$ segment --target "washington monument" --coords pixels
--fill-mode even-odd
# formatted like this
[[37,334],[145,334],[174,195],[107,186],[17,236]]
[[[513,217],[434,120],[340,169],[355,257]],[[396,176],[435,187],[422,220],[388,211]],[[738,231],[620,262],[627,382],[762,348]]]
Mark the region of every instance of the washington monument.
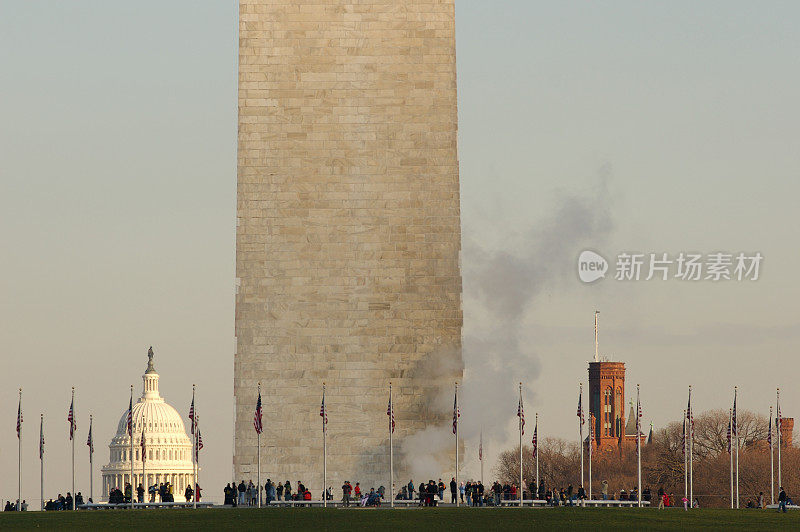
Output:
[[[328,483],[336,489],[345,480],[389,488],[387,385],[393,384],[396,427],[394,438],[396,485],[408,482],[415,453],[435,453],[418,433],[425,429],[450,433],[454,383],[462,378],[461,337],[460,207],[458,161],[454,0],[240,0],[237,232],[234,388],[236,411],[234,481],[255,479],[257,450],[253,419],[259,381],[263,394],[262,479],[301,481],[321,499],[322,452],[321,385],[326,382]],[[455,441],[442,457],[452,470]]]

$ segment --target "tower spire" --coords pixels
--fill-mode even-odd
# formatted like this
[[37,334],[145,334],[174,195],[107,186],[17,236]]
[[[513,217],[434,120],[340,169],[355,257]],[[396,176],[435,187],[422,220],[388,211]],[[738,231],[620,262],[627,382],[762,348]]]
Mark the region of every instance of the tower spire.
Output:
[[594,362],[600,362],[599,354],[598,335],[598,321],[599,311],[596,310],[594,318],[595,318],[594,328],[595,336],[595,349]]

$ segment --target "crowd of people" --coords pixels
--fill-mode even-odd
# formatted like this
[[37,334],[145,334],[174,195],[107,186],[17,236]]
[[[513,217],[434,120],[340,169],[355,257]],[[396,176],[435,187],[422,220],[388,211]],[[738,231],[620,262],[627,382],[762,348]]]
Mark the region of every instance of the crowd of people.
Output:
[[[454,505],[457,501],[466,506],[501,506],[505,500],[511,502],[519,499],[519,487],[514,483],[502,483],[495,481],[488,489],[479,481],[456,482],[453,477],[447,485],[440,477],[438,482],[431,479],[416,485],[412,479],[393,496],[396,501],[415,501],[417,505],[433,507],[446,500]],[[583,486],[575,487],[571,485],[559,488],[548,488],[543,481],[537,486],[535,481],[531,481],[526,489],[523,485],[522,498],[526,500],[533,499],[544,501],[550,506],[578,506],[589,498]],[[386,502],[386,490],[384,486],[367,490],[357,482],[345,481],[341,488],[343,506],[379,507]],[[262,504],[267,505],[273,502],[290,501],[299,502],[312,500],[311,492],[298,480],[294,490],[290,481],[274,483],[269,478],[262,488]],[[251,480],[246,483],[243,479],[238,485],[229,483],[224,489],[224,504],[231,506],[254,506],[258,505],[259,487]],[[642,490],[642,501],[653,503],[658,502],[658,508],[675,507],[700,508],[697,497],[690,503],[687,497],[678,498],[660,488],[654,500],[649,486]],[[639,495],[636,488],[609,493],[608,481],[602,481],[598,498],[603,500],[637,502]],[[793,503],[781,487],[779,498],[779,509],[785,511],[785,507]],[[766,507],[764,496],[761,492],[756,501],[749,499],[747,508]],[[330,486],[325,493],[326,500],[334,500]]]
[[[67,491],[66,496],[60,494],[54,499],[49,499],[44,505],[44,511],[64,511],[73,509],[73,497],[71,493]],[[21,505],[17,499],[16,503],[7,500],[3,511],[28,511],[28,504],[26,500],[23,500]],[[78,492],[75,496],[74,500],[74,504],[76,508],[84,504],[84,499],[82,493]],[[92,502],[91,497],[88,502]]]
[[[136,498],[135,502],[141,503],[145,503],[145,493],[148,494],[148,503],[175,502],[174,495],[174,487],[171,483],[167,482],[149,486],[146,491],[141,483],[136,489]],[[112,488],[109,494],[109,504],[130,504],[132,495],[132,484],[125,482],[124,491],[118,487]],[[185,489],[184,496],[186,502],[191,502],[194,496],[199,503],[202,491],[199,484],[195,484],[194,490],[189,484]]]
[[[506,483],[494,482],[487,490],[481,481],[471,481],[457,483],[453,477],[447,485],[441,478],[437,482],[432,479],[416,485],[412,479],[393,496],[396,501],[417,501],[420,506],[435,506],[449,495],[448,502],[454,504],[458,501],[468,506],[500,506],[502,501],[513,501],[519,498],[519,487],[514,483]],[[542,481],[533,494],[527,489],[523,489],[522,495],[523,499],[535,498],[546,501],[549,506],[575,505],[588,498],[586,492],[582,486],[575,489],[572,485],[557,489],[547,488]],[[312,500],[312,493],[299,480],[294,490],[291,481],[273,483],[270,478],[261,489],[263,504],[267,505],[274,501],[290,501],[299,502]],[[384,486],[367,490],[362,488],[359,482],[353,484],[346,480],[341,487],[343,506],[380,506],[386,499],[386,490]],[[242,479],[239,484],[228,483],[223,490],[225,505],[245,507],[258,505],[259,487],[250,480],[246,482]],[[624,500],[637,501],[638,494],[635,488],[628,491],[622,490],[609,496],[607,481],[602,484],[602,498],[609,500]],[[651,495],[649,488],[645,488],[642,495],[643,501],[650,501]],[[330,487],[325,492],[326,500],[333,500],[332,491]],[[536,482],[531,482],[529,486],[536,486]]]
[[4,510],[5,512],[14,511],[27,511],[28,507],[26,500],[23,500],[21,504],[17,498],[16,503],[12,503],[10,500],[5,503]]
[[[50,511],[73,510],[73,498],[70,492],[67,492],[65,497],[59,494],[57,498],[48,500],[44,506],[45,511]],[[85,503],[82,493],[78,492],[75,496],[74,505],[77,508]],[[89,503],[93,502],[90,497]]]
[[[262,489],[263,496],[262,501],[266,505],[273,501],[308,501],[312,500],[312,493],[305,487],[301,481],[298,481],[294,490],[290,481],[275,483],[268,478]],[[259,488],[250,480],[247,484],[242,479],[239,485],[228,483],[223,490],[224,498],[224,505],[235,506],[255,506],[258,504]],[[330,493],[328,493],[328,500],[330,500]]]

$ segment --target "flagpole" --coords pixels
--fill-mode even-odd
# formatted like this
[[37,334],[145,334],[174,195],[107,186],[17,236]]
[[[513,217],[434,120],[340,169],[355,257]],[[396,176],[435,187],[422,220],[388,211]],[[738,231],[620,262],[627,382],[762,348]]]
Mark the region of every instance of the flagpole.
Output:
[[519,506],[522,507],[523,503],[523,459],[522,446],[523,424],[523,419],[522,388],[522,384],[520,381],[519,386],[519,403],[520,407],[519,418],[519,486]]
[[133,480],[134,472],[133,449],[133,423],[132,404],[133,390],[133,386],[131,383],[130,388],[130,400],[131,410],[130,414],[131,418],[130,443],[130,452],[129,456],[130,460],[130,483],[131,489],[130,508],[133,509],[134,507],[134,491]]
[[733,450],[729,447],[732,445],[733,429],[733,418],[732,414],[733,410],[729,409],[729,429],[728,437],[730,461],[730,501],[731,509],[734,509],[734,465]]
[[198,471],[198,467],[197,463],[198,459],[197,442],[197,425],[196,421],[197,417],[197,410],[194,404],[195,400],[196,385],[193,383],[193,391],[192,406],[194,407],[193,418],[191,422],[193,427],[193,451],[192,455],[193,471],[193,484],[192,488],[193,492],[192,500],[192,505],[193,509],[196,509],[197,495],[196,491],[198,484],[197,480]]
[[18,423],[19,428],[18,433],[18,488],[17,511],[20,511],[21,500],[21,448],[22,426],[21,420],[22,416],[21,412],[21,405],[22,389],[20,386],[19,391]]
[[770,416],[769,427],[770,435],[769,433],[770,443],[769,447],[770,449],[770,469],[771,491],[771,504],[774,504],[774,461],[773,438],[772,427],[773,413],[773,409],[770,405]]
[[393,407],[392,384],[390,381],[389,386],[389,400],[390,408],[389,431],[389,440],[390,462],[390,507],[394,507],[394,492],[393,447],[393,422],[394,418]]
[[[261,509],[261,485],[260,478],[261,468],[261,454],[260,437],[261,431],[257,431],[257,476],[258,496],[257,507]],[[262,383],[258,382],[258,396],[260,399],[261,393],[261,384]]]
[[41,506],[41,510],[44,511],[44,479],[43,456],[44,456],[43,449],[43,412],[40,416],[40,490]]
[[[692,419],[689,420],[689,496],[690,494],[689,500],[691,503],[694,499],[693,498],[693,414],[691,414],[691,406],[690,407],[689,414],[692,415]],[[689,405],[691,405],[691,391],[692,388],[690,384],[689,389]]]
[[687,453],[686,426],[687,411],[688,410],[684,409],[683,414],[683,439],[682,443],[684,459],[684,478],[685,482],[684,491],[684,497],[688,498],[688,457]]
[[326,423],[327,419],[327,405],[324,405],[325,401],[325,394],[326,386],[323,381],[323,403],[324,407],[323,426],[323,487],[322,491],[323,503],[323,507],[327,506],[326,488],[327,484],[327,431]]
[[777,417],[778,423],[776,424],[777,444],[777,453],[778,461],[777,474],[778,483],[779,490],[782,486],[781,463],[781,443],[782,436],[781,432],[782,426],[782,418],[780,408],[780,388],[777,388],[777,399],[776,403],[777,413]]
[[[456,484],[458,487],[459,479],[459,439],[458,441],[459,428],[458,417],[460,417],[460,413],[458,405],[458,384],[456,381],[455,386],[455,410],[454,414],[455,434],[455,443],[456,450],[455,472]],[[458,496],[456,499],[456,505],[458,508],[460,504]]]
[[[582,407],[579,416],[579,428],[580,438],[579,442],[580,460],[581,473],[580,484],[581,486],[584,485],[584,462],[583,439],[583,434],[582,429],[583,425],[582,412]],[[582,381],[579,387],[579,404],[582,404]]]
[[[143,489],[147,489],[145,485],[146,483],[145,479],[146,477],[145,466],[146,462],[145,433],[145,427],[146,425],[144,415],[142,419],[143,427],[141,437],[142,441],[140,445],[141,449],[142,469],[142,479],[141,484]],[[133,489],[132,492],[133,495]]]
[[636,424],[637,434],[636,433],[637,441],[637,472],[638,476],[637,497],[638,508],[642,506],[641,487],[641,429],[640,431],[641,415],[640,388],[639,384],[637,384],[637,410],[636,414],[637,418]]
[[481,485],[483,485],[484,481],[484,470],[483,449],[483,442],[482,437],[483,433],[483,429],[481,427],[480,440],[480,455],[481,477]]
[[75,436],[74,431],[75,425],[74,396],[75,394],[73,385],[72,390],[72,400],[71,404],[72,410],[72,418],[70,421],[70,434],[71,434],[70,438],[72,442],[72,510],[75,510],[75,501],[76,497],[75,486]]
[[[738,426],[738,415],[735,424],[737,425],[735,433],[736,455],[736,509],[739,509],[740,505],[739,498],[739,449]],[[738,394],[738,386],[735,386],[735,398],[734,403],[736,403],[736,399]]]
[[93,504],[93,442],[92,427],[93,421],[93,417],[90,413],[90,427],[89,431],[90,437],[89,439],[90,443],[89,458],[90,470],[89,474],[90,478],[90,491],[89,498]]
[[594,421],[590,410],[589,417],[589,427],[588,450],[588,497],[591,501],[592,495],[592,455],[593,451],[592,446],[594,439]]
[[[193,491],[193,508],[196,509],[199,495],[198,489],[199,487],[199,453],[201,441],[201,434],[199,430],[199,425],[197,425],[196,443],[197,447],[196,454],[196,461],[197,475],[196,484]],[[200,420],[199,419],[196,413],[196,419]]]
[[[232,460],[231,465],[232,483],[235,487],[236,484],[235,479],[236,478],[235,471],[235,464],[234,459],[235,455],[236,431],[236,418],[237,414],[236,407],[236,399],[234,396],[232,417],[233,419],[232,442]],[[235,500],[239,496],[234,495]]]
[[536,438],[535,461],[535,468],[536,488],[537,494],[535,499],[538,499],[538,493],[540,484],[539,471],[539,453],[538,430],[538,411],[535,416],[536,418],[536,423],[535,430]]

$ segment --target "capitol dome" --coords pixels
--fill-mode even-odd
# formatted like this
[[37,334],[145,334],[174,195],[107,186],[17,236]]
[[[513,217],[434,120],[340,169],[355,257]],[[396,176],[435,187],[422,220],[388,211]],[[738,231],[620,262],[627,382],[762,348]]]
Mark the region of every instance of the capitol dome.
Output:
[[[183,493],[187,485],[193,484],[192,441],[187,435],[183,421],[179,413],[159,395],[158,376],[153,365],[152,347],[148,353],[148,365],[143,378],[143,391],[141,397],[132,406],[133,449],[131,449],[131,438],[127,433],[127,409],[122,414],[115,435],[109,444],[110,463],[102,468],[103,488],[103,498],[107,500],[110,491],[116,487],[124,491],[125,484],[130,482],[135,489],[141,483],[145,488],[167,482],[172,483],[175,500],[183,500]],[[145,438],[145,459],[143,464],[141,453],[141,437]],[[133,483],[131,479],[131,450],[133,454]]]

